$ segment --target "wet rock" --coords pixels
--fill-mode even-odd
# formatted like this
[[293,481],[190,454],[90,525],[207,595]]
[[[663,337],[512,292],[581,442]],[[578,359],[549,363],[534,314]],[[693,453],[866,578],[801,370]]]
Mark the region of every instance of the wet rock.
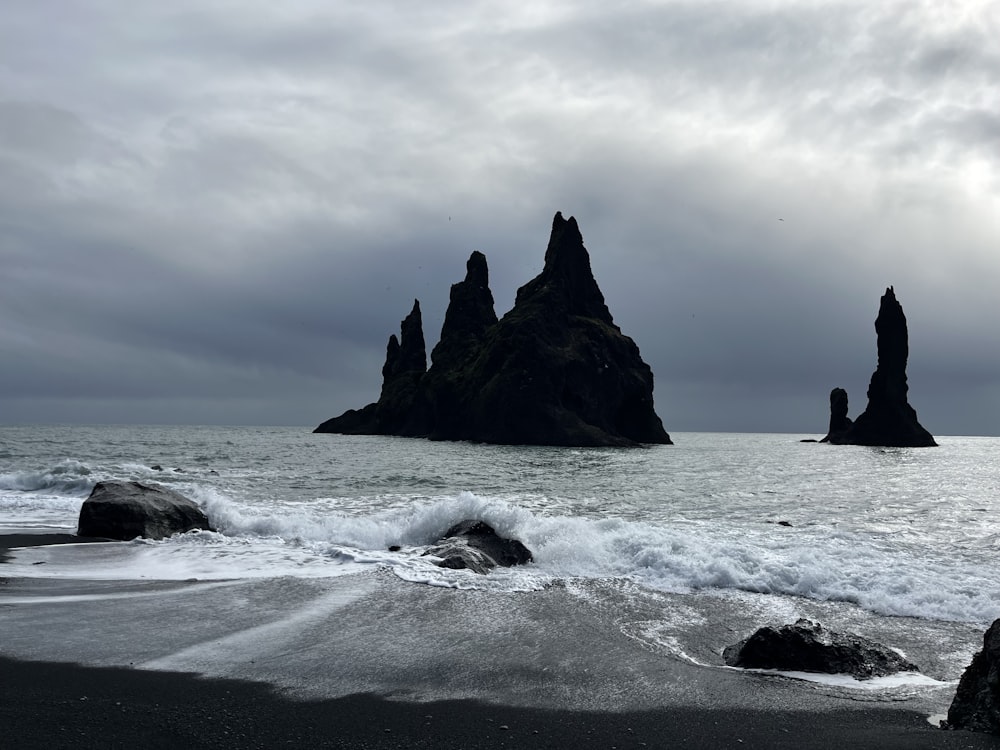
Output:
[[520,541],[501,537],[486,523],[476,520],[464,520],[448,529],[439,541],[433,544],[424,554],[441,558],[437,566],[453,569],[467,569],[477,573],[485,573],[496,567],[508,567],[529,563],[533,558],[531,552]]
[[727,664],[735,667],[850,675],[860,680],[908,671],[918,671],[917,667],[893,650],[876,642],[854,634],[829,631],[817,623],[800,618],[795,624],[761,628],[748,638],[725,649],[722,656]]
[[181,494],[162,487],[135,482],[109,481],[97,483],[81,508],[77,532],[79,536],[123,540],[130,540],[135,538],[162,539],[174,534],[195,530],[212,530],[207,517],[198,505]]
[[984,634],[983,649],[976,654],[960,679],[954,698],[948,712],[948,725],[953,728],[1000,734],[1000,619],[997,619]]

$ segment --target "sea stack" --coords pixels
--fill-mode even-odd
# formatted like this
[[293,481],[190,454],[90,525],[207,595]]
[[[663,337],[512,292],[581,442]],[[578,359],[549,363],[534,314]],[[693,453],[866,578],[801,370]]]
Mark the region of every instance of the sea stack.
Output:
[[878,364],[869,384],[867,409],[851,424],[846,416],[847,394],[843,389],[835,389],[831,394],[831,419],[830,432],[823,442],[856,445],[904,447],[924,447],[937,445],[933,437],[918,421],[916,413],[907,400],[908,387],[906,373],[908,354],[908,333],[905,315],[890,285],[881,299],[879,312],[875,322],[877,337]]
[[313,432],[335,432],[343,434],[381,434],[394,435],[419,434],[423,426],[416,423],[418,410],[416,406],[421,383],[427,371],[425,342],[422,329],[422,319],[419,302],[415,300],[412,310],[401,322],[400,336],[391,335],[387,344],[385,362],[382,369],[383,381],[379,400],[359,410],[349,410],[337,418],[328,420],[317,427]]
[[853,426],[853,422],[848,416],[849,408],[848,395],[845,389],[837,387],[830,392],[830,421],[828,433],[820,442],[839,442]]
[[477,251],[468,259],[466,279],[453,285],[440,341],[433,351],[431,368],[423,373],[416,355],[405,359],[408,364],[397,371],[406,340],[417,340],[416,331],[404,329],[398,353],[393,353],[392,338],[387,356],[382,393],[378,402],[322,423],[315,431],[360,434],[386,434],[505,444],[580,446],[623,446],[671,441],[653,407],[653,375],[634,342],[616,326],[591,270],[590,259],[575,219],[555,215],[542,273],[518,290],[514,307],[498,321],[489,284],[486,257]]

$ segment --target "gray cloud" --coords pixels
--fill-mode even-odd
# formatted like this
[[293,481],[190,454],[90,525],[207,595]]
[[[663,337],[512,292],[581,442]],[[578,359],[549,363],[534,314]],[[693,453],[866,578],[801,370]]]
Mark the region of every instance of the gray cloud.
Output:
[[658,408],[669,430],[824,430],[829,388],[843,385],[857,414],[875,361],[874,319],[880,293],[893,283],[911,323],[910,400],[932,433],[1000,433],[1000,335],[995,328],[1000,196],[999,12],[989,4],[810,2],[545,2],[517,8],[503,3],[196,3],[91,5],[45,0],[6,7],[0,50],[0,421],[191,421],[311,424],[377,397],[385,342],[417,296],[422,304],[429,347],[436,341],[451,283],[460,279],[471,250],[486,252],[499,313],[510,309],[516,288],[538,273],[553,212],[577,215],[610,309],[654,369]]

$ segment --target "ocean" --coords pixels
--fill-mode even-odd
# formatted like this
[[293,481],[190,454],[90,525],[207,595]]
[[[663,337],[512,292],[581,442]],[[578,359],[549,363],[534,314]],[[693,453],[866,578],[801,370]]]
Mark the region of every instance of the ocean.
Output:
[[[115,479],[160,483],[183,493],[203,506],[218,533],[192,533],[164,540],[22,548],[0,570],[5,578],[58,581],[181,582],[211,585],[281,581],[287,596],[283,610],[267,614],[268,634],[253,647],[265,652],[276,630],[316,626],[317,588],[334,579],[346,579],[371,602],[425,593],[439,603],[449,590],[470,592],[483,621],[466,611],[463,628],[481,628],[529,603],[604,613],[595,622],[657,657],[722,670],[721,649],[763,625],[779,625],[803,617],[874,638],[901,650],[921,667],[921,674],[863,684],[824,677],[822,689],[892,694],[936,690],[935,706],[950,692],[991,621],[1000,616],[999,438],[940,436],[938,448],[909,449],[838,446],[799,442],[803,435],[673,433],[675,445],[630,449],[512,447],[373,436],[315,435],[308,428],[135,426],[20,426],[0,428],[0,530],[74,532],[81,503],[97,481]],[[421,553],[451,525],[467,518],[481,519],[531,549],[534,563],[483,575],[439,568]],[[148,654],[148,665],[259,678],[261,673],[192,650],[187,640]],[[23,658],[61,657],[60,646],[17,634],[17,611],[0,607],[0,624],[13,626],[0,653]],[[114,663],[124,658],[107,649],[88,658],[92,663]],[[326,692],[381,688],[359,679]],[[0,604],[24,603],[7,590]],[[262,678],[283,682],[278,666]],[[433,698],[453,694],[438,685]]]

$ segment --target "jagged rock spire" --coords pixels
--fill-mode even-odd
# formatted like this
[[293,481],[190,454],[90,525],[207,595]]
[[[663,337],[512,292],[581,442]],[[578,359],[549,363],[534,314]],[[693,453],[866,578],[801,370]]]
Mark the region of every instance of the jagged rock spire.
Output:
[[487,330],[497,323],[493,296],[489,286],[489,273],[486,257],[482,252],[474,251],[467,262],[467,271],[465,279],[452,285],[450,292],[450,301],[445,316],[439,343],[435,346],[431,356],[433,366],[446,368],[460,365],[464,360],[473,355],[482,342]]
[[831,443],[883,446],[914,447],[935,446],[934,438],[918,421],[916,413],[907,400],[908,386],[906,372],[908,353],[908,332],[906,318],[891,285],[881,298],[879,312],[875,322],[877,337],[878,363],[869,383],[867,408],[844,433],[838,436],[831,434],[827,437]]
[[554,217],[543,270],[541,274],[518,290],[515,307],[528,304],[533,300],[544,298],[544,302],[553,312],[595,318],[614,326],[613,320],[602,293],[592,273],[589,255],[584,245],[582,236],[574,216],[566,220],[560,211]]
[[400,341],[390,337],[380,401],[324,422],[316,431],[401,435],[507,444],[614,446],[671,442],[653,407],[653,375],[634,342],[616,327],[592,273],[589,257],[575,219],[555,215],[542,273],[519,290],[514,308],[497,321],[485,255],[475,251],[468,260],[465,280],[453,285],[440,341],[432,353],[432,367],[426,371],[419,304],[403,322]]
[[382,369],[383,380],[382,391],[383,398],[393,386],[393,382],[401,376],[422,375],[427,369],[425,344],[422,328],[422,318],[418,300],[414,300],[414,305],[410,313],[402,320],[399,339],[394,333],[390,337],[387,344],[386,359]]

